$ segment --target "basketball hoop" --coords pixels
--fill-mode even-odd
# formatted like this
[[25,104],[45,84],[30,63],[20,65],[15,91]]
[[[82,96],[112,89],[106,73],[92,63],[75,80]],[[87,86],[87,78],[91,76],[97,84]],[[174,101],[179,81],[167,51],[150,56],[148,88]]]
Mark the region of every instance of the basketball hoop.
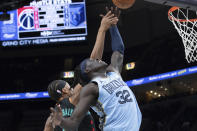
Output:
[[197,61],[197,11],[191,11],[187,9],[182,9],[178,7],[172,7],[168,12],[168,17],[171,22],[172,22],[179,34],[182,38],[183,43],[185,48],[185,57],[188,62],[188,63]]

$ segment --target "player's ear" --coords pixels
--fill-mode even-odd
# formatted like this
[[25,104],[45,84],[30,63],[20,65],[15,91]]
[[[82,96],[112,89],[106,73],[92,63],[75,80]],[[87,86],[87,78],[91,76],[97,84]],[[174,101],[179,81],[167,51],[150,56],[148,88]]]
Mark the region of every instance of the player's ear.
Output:
[[83,72],[88,73],[89,73],[91,69],[89,68],[91,67],[86,67],[85,71]]
[[86,65],[84,72],[87,73],[89,73],[91,70],[91,66],[90,62],[91,64],[90,60],[87,60]]

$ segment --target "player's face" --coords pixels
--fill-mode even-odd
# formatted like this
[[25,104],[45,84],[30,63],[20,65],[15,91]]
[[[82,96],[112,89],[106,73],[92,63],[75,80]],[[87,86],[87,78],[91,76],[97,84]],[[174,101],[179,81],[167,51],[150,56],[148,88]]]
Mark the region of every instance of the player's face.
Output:
[[71,97],[73,94],[73,89],[72,87],[71,89],[69,84],[66,84],[64,88],[62,90],[62,96],[65,98]]
[[89,59],[86,64],[86,68],[91,72],[92,71],[98,71],[99,69],[106,68],[108,66],[107,63],[104,62],[104,61],[96,59]]

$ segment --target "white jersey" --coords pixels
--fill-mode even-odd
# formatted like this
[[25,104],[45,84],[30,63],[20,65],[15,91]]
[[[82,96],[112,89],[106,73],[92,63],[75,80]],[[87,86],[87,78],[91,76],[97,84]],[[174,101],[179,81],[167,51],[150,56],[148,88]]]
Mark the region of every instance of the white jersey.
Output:
[[104,131],[139,131],[140,126],[141,122],[142,116],[135,97],[132,91],[131,90],[122,79],[120,75],[114,72],[109,72],[108,74],[107,72],[107,77],[105,78],[98,77],[92,80],[92,82],[96,82],[98,84],[99,90],[99,95],[97,104],[91,108],[100,116],[100,128]]

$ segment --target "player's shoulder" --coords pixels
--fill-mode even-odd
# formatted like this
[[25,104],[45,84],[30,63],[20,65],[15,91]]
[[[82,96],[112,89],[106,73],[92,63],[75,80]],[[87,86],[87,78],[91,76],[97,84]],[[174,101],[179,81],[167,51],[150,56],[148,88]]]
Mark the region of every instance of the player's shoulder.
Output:
[[98,87],[97,83],[93,81],[90,82],[84,86],[87,88],[93,88],[93,89]]
[[95,104],[98,98],[99,94],[99,89],[97,84],[93,82],[91,82],[89,83],[83,87],[80,93],[80,99],[83,97],[91,96],[92,105],[96,105]]
[[119,75],[120,74],[119,70],[118,70],[111,64],[107,67],[106,71],[109,72],[113,72]]
[[74,105],[70,102],[69,98],[64,98],[63,100],[59,102],[60,105],[62,109],[69,108],[67,107],[72,108],[74,109]]
[[106,70],[107,71],[107,75],[111,76],[112,75],[116,75],[120,76],[120,75],[119,71],[114,68],[113,66],[109,65]]
[[94,93],[95,94],[96,93],[97,95],[99,88],[98,90],[98,86],[96,82],[91,82],[87,84],[82,88],[83,93],[84,92],[89,93]]

